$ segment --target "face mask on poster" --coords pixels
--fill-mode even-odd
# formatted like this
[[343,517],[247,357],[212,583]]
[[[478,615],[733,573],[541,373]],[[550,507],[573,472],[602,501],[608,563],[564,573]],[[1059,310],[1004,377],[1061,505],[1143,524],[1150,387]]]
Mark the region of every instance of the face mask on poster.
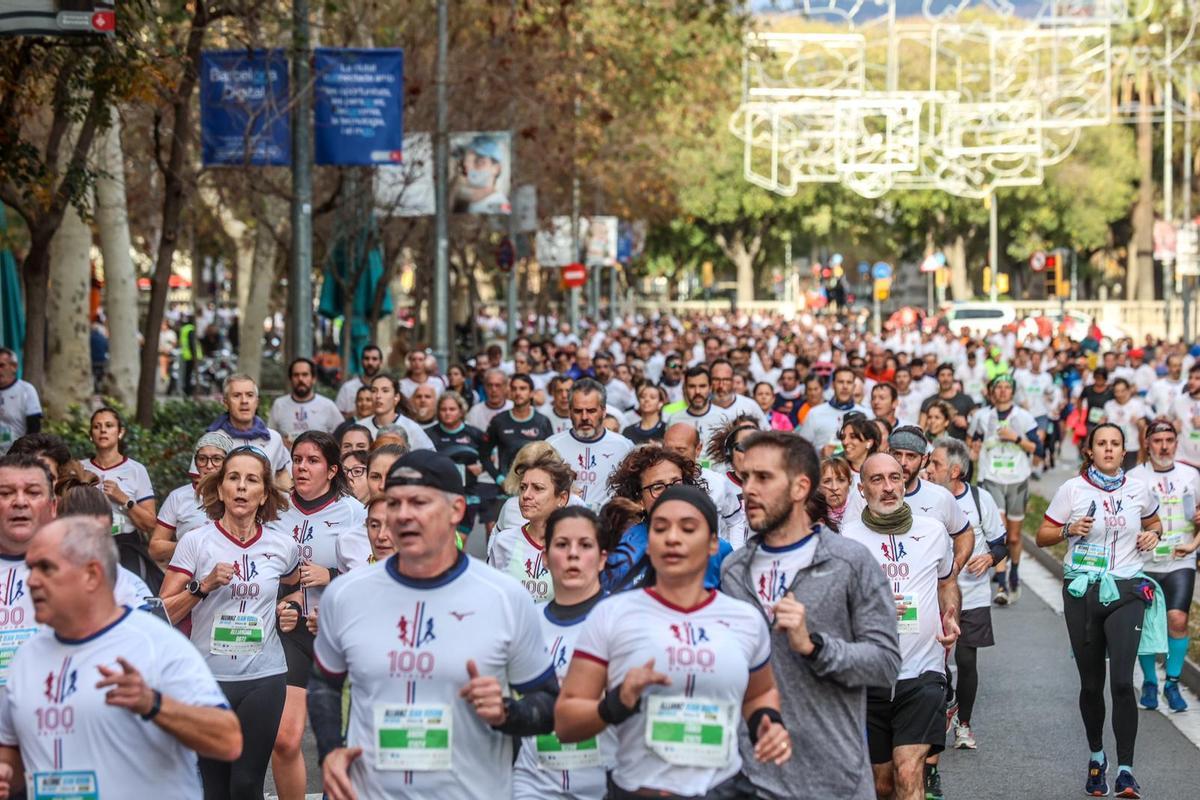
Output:
[[473,188],[485,188],[491,186],[493,182],[494,176],[492,172],[488,170],[467,170],[467,184]]

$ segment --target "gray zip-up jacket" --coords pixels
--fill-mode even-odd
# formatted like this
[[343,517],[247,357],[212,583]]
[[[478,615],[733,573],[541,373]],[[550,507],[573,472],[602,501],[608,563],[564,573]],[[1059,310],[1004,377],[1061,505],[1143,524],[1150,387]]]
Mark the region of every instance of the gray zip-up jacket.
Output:
[[[756,762],[744,725],[739,738],[745,773],[765,800],[805,797],[872,800],[876,795],[866,743],[866,691],[868,687],[892,688],[901,663],[894,596],[874,558],[864,546],[821,527],[817,537],[812,565],[798,573],[789,589],[805,607],[808,631],[821,634],[823,645],[813,657],[803,657],[791,649],[785,632],[773,630],[771,663],[781,698],[781,712],[793,742],[792,758],[781,767]],[[761,609],[750,567],[762,537],[756,536],[723,560],[721,591]]]

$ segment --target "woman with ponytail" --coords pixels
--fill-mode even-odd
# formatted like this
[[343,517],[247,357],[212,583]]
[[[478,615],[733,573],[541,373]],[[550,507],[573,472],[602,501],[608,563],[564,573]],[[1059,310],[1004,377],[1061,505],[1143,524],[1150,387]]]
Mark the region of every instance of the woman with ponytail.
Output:
[[1065,541],[1069,545],[1064,560],[1063,614],[1080,679],[1079,704],[1091,753],[1084,792],[1094,796],[1108,795],[1108,762],[1103,749],[1105,706],[1106,659],[1111,686],[1113,731],[1116,739],[1118,769],[1114,796],[1140,798],[1140,787],[1131,773],[1139,718],[1132,672],[1139,651],[1156,652],[1166,651],[1166,615],[1160,587],[1143,573],[1143,559],[1162,539],[1162,524],[1158,516],[1159,502],[1144,481],[1124,473],[1125,437],[1119,425],[1104,421],[1088,431],[1081,453],[1083,460],[1079,476],[1062,483],[1051,501],[1036,537],[1041,548]]
[[[749,757],[749,741],[742,739],[743,766],[750,784],[747,796],[795,796],[795,786],[805,785],[805,795],[870,800],[875,797],[873,782],[862,777],[872,773],[862,735],[867,728],[865,696],[869,687],[891,690],[900,665],[895,602],[880,567],[866,548],[837,534],[819,522],[829,514],[820,488],[821,466],[816,450],[807,440],[786,432],[759,432],[745,440],[741,472],[747,520],[752,536],[722,564],[722,592],[755,605],[772,626],[772,666],[779,678],[782,720],[796,739],[793,758],[780,769],[759,764]],[[813,719],[823,720],[821,725],[807,724]]]

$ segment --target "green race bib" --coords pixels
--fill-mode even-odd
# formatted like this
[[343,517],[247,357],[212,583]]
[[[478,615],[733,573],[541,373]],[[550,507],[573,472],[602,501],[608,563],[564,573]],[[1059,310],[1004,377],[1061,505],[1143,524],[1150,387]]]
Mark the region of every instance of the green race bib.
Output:
[[453,720],[450,706],[431,704],[385,705],[375,707],[376,752],[376,767],[382,770],[437,771],[450,770]]
[[648,749],[668,763],[675,765],[712,768],[727,766],[730,760],[731,744],[735,737],[736,723],[732,704],[698,698],[667,697],[651,695],[647,706],[645,739]]
[[596,737],[572,744],[563,744],[554,733],[535,736],[537,761],[542,769],[554,771],[603,767],[603,764]]

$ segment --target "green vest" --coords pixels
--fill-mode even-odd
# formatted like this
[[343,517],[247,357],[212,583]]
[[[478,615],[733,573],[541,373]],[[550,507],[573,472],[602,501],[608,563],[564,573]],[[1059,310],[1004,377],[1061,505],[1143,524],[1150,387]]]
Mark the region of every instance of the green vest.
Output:
[[195,338],[196,326],[190,322],[184,324],[181,328],[179,334],[179,339],[181,355],[182,360],[187,361],[197,360],[201,358],[202,354],[200,350],[199,340]]

